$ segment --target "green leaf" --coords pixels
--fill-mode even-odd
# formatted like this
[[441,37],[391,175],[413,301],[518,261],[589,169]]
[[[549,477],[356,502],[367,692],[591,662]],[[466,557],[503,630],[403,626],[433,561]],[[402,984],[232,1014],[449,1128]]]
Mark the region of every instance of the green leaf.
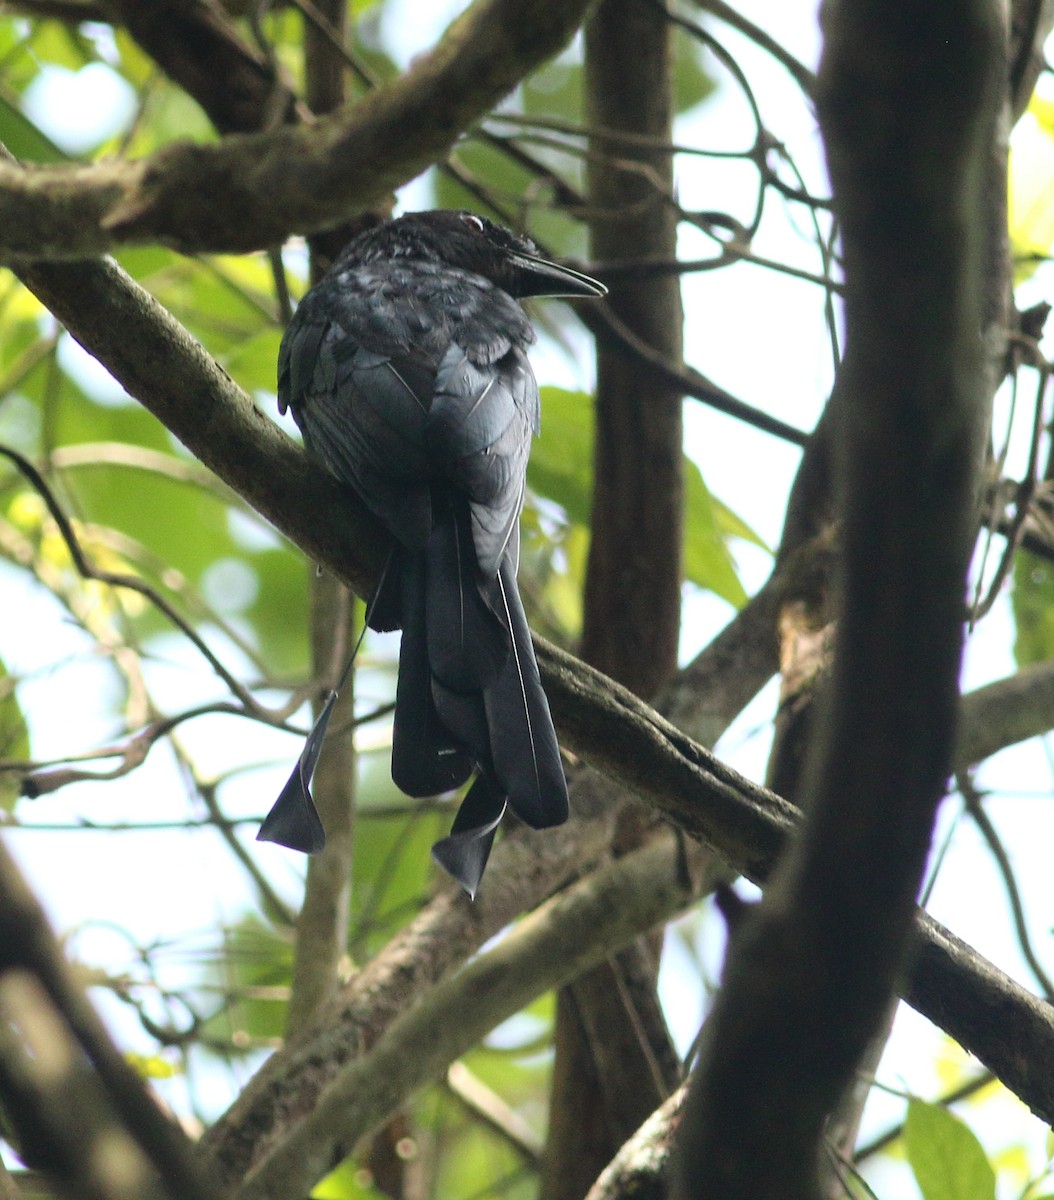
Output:
[[0,141],[21,161],[35,163],[50,163],[68,160],[68,156],[18,108],[0,94]]
[[[430,846],[448,831],[454,812],[452,805],[448,811],[409,813],[404,816],[364,819],[357,822],[354,853],[351,925],[357,936],[353,944],[353,958],[360,959],[377,952],[409,912],[417,909],[435,871],[430,858]],[[405,806],[406,800],[390,780],[390,755],[362,755],[358,794],[362,812],[392,804]]]
[[535,441],[528,465],[528,485],[533,491],[554,501],[562,507],[570,520],[588,527],[591,508],[594,416],[592,397],[586,393],[547,387],[542,389],[542,411],[541,436]]
[[[571,522],[588,527],[591,507],[594,415],[592,398],[587,394],[546,387],[542,389],[543,410],[541,435],[535,444],[528,467],[528,483],[532,490],[560,504]],[[738,608],[747,598],[725,539],[734,535],[763,547],[764,543],[750,527],[711,495],[695,462],[684,459],[684,570],[686,581],[712,591]]]
[[273,392],[276,388],[276,363],[282,334],[279,328],[267,328],[242,341],[223,361],[224,367],[237,383],[250,392],[264,390]]
[[1013,649],[1018,666],[1026,666],[1054,658],[1054,565],[1020,549],[1015,556],[1011,605],[1016,628],[1016,636]]
[[907,1157],[925,1200],[996,1200],[996,1176],[981,1144],[965,1123],[941,1106],[913,1099],[909,1104],[904,1136]]
[[160,1055],[146,1055],[131,1051],[125,1051],[125,1059],[143,1080],[170,1079],[183,1073],[180,1066],[169,1061]]
[[[456,159],[472,178],[483,180],[500,202],[507,202],[515,197],[523,197],[533,179],[532,175],[508,156],[489,144],[470,138],[457,146]],[[467,189],[456,179],[441,171],[435,177],[435,189],[437,206],[445,208],[469,208],[500,220],[500,214],[488,208],[475,193]]]
[[155,290],[154,276],[173,269],[180,260],[174,252],[159,246],[144,245],[119,248],[115,256],[121,266],[141,284]]
[[674,104],[679,116],[705,100],[714,90],[716,85],[704,66],[704,47],[694,38],[687,35],[674,37],[675,64],[674,85]]
[[30,39],[36,59],[76,72],[96,59],[95,47],[90,39],[81,34],[78,26],[59,21],[44,21],[34,24]]
[[719,499],[711,494],[711,502],[714,507],[716,524],[724,536],[738,538],[772,554],[771,548],[763,538],[737,514],[730,509]]
[[372,1185],[370,1170],[360,1167],[353,1159],[349,1158],[318,1183],[310,1193],[312,1200],[385,1200],[385,1194]]
[[259,590],[255,603],[242,615],[250,620],[255,631],[261,658],[275,675],[295,676],[307,670],[309,661],[308,638],[308,572],[314,569],[306,564],[300,552],[284,546],[279,549],[259,551],[246,557],[259,578]]
[[[524,82],[521,92],[522,105],[524,113],[531,116],[544,116],[571,122],[580,122],[582,114],[582,90],[583,72],[581,63],[573,61],[568,57],[562,57],[545,65],[535,72]],[[535,148],[531,146],[531,153],[538,153]]]
[[199,143],[217,142],[220,137],[201,107],[186,93],[160,76],[153,81],[144,96],[143,107],[145,118],[133,124],[124,153],[127,158],[146,157],[172,141],[187,140]]
[[747,596],[738,576],[734,561],[717,523],[714,502],[697,465],[685,458],[684,463],[684,568],[685,578],[696,585],[710,590],[736,607],[740,607],[746,602]]
[[[27,760],[30,756],[30,745],[28,728],[17,698],[14,679],[8,674],[4,664],[0,661],[0,760]],[[0,809],[11,812],[19,795],[19,782],[14,774],[0,771]]]
[[203,981],[208,988],[233,999],[207,1021],[203,1030],[204,1041],[225,1044],[228,1056],[237,1057],[257,1044],[277,1041],[284,1035],[287,1001],[293,966],[293,945],[286,933],[267,926],[259,917],[249,914],[225,934],[222,953],[205,963]]

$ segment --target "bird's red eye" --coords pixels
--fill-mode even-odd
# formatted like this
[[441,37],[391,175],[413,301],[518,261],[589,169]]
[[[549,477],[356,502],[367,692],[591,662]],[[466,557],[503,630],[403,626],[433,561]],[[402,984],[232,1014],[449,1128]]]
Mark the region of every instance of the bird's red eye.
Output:
[[466,213],[462,215],[462,222],[476,233],[483,233],[485,228],[483,219],[476,215],[471,213]]

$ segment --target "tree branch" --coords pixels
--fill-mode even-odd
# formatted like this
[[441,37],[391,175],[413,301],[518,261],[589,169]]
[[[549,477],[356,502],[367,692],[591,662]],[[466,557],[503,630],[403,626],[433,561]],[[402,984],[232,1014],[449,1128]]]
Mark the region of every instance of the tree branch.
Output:
[[673,1140],[680,1123],[688,1085],[683,1085],[657,1109],[625,1143],[600,1175],[586,1196],[586,1200],[668,1200],[668,1169],[673,1147]]
[[79,984],[73,979],[44,914],[6,848],[0,842],[0,979],[8,982],[30,973],[41,986],[70,1034],[91,1063],[117,1117],[172,1190],[186,1200],[218,1200],[218,1193],[199,1167],[186,1136],[162,1112],[131,1065],[118,1050]]
[[[374,960],[354,978],[336,1004],[325,1011],[311,1029],[273,1056],[230,1110],[204,1138],[202,1145],[227,1181],[241,1179],[259,1151],[280,1138],[349,1062],[364,1052],[414,996],[451,971],[519,913],[529,909],[606,849],[620,800],[619,788],[593,772],[579,771],[571,781],[572,821],[556,835],[521,832],[501,842],[494,852],[487,885],[474,905],[461,904],[453,891],[443,892]],[[1041,1071],[1024,1070],[1006,1040],[1010,1012],[1029,1032],[1030,1057],[1054,1053],[1054,1029],[1044,1006],[925,917],[920,936],[927,949],[911,983],[908,999],[992,1066],[1011,1089],[1024,1088],[1027,1100],[1038,1112],[1054,1113],[1054,1090]],[[663,708],[699,737],[715,739],[750,696],[742,681],[753,677],[755,690],[774,671],[774,648],[770,621],[782,580],[778,576],[664,692]],[[688,833],[716,841],[715,830],[705,828],[705,801],[699,792],[686,797],[681,816],[689,817]],[[624,726],[598,730],[597,741],[617,744],[624,735]],[[991,1024],[984,1018],[997,1005],[1003,1010]],[[762,808],[760,820],[775,823],[774,813]],[[779,822],[771,832],[778,846],[781,838]]]
[[[177,85],[195,99],[221,133],[254,132],[290,119],[298,109],[296,97],[278,75],[274,65],[245,43],[228,14],[213,0],[105,0],[109,19],[121,24]],[[305,108],[299,107],[301,117],[309,116]]]
[[836,478],[841,487],[843,565],[835,663],[820,744],[813,749],[803,791],[807,821],[759,906],[736,935],[681,1127],[674,1195],[799,1200],[817,1195],[822,1128],[882,1017],[903,964],[935,815],[951,767],[966,567],[975,537],[989,367],[983,356],[983,271],[989,251],[984,190],[1006,51],[995,8],[988,0],[966,0],[921,11],[911,3],[844,0],[825,8],[826,43],[817,96],[845,252],[847,349],[839,395],[851,398],[837,413]]
[[534,997],[584,972],[639,935],[684,909],[698,892],[683,878],[676,841],[667,836],[574,884],[520,922],[494,947],[433,988],[403,1014],[363,1057],[343,1071],[298,1124],[254,1166],[234,1194],[237,1200],[272,1200],[303,1193],[410,1094],[442,1074],[448,1065],[483,1039],[488,1031],[527,1005]]
[[1054,726],[1054,662],[1045,662],[1024,668],[1012,675],[975,690],[963,698],[959,740],[954,760],[956,770],[981,762],[1006,747],[1050,731]]
[[292,233],[324,229],[382,202],[393,190],[448,153],[464,129],[476,122],[530,72],[562,48],[582,20],[589,0],[554,0],[542,6],[529,0],[479,0],[451,25],[435,48],[400,78],[309,128],[285,126],[260,134],[230,136],[218,145],[172,144],[149,159],[74,166],[24,168],[0,161],[0,260],[78,258],[99,254],[119,244],[160,242],[186,252],[217,251],[238,252],[281,243]]

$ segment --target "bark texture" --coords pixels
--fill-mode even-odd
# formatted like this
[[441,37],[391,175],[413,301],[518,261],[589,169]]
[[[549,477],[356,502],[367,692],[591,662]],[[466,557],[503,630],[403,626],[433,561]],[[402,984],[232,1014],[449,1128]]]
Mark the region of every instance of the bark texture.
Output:
[[967,0],[921,11],[911,3],[841,0],[824,9],[825,50],[816,93],[844,246],[847,343],[841,396],[853,398],[833,413],[835,493],[843,530],[836,655],[829,696],[803,788],[807,817],[801,833],[753,915],[737,933],[681,1127],[676,1197],[800,1199],[818,1195],[822,1128],[887,1007],[905,960],[916,894],[953,755],[966,569],[975,536],[988,387],[983,351],[988,212],[984,193],[1006,52],[999,16],[988,0]]

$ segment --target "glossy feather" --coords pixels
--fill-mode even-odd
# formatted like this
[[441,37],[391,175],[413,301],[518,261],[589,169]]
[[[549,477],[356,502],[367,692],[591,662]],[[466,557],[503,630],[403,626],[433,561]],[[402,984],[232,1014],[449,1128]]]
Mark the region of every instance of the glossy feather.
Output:
[[[436,212],[413,215],[376,227],[349,244],[329,275],[306,295],[289,326],[279,354],[279,407],[291,409],[309,448],[335,477],[353,487],[394,536],[395,544],[367,617],[372,629],[403,629],[394,721],[392,768],[396,784],[413,797],[453,790],[478,772],[450,832],[434,849],[435,858],[474,896],[506,803],[528,824],[541,828],[567,819],[567,793],[558,746],[517,587],[518,529],[530,444],[540,419],[539,390],[525,352],[535,336],[517,295],[601,295],[596,281],[539,259],[531,243],[472,214]],[[318,842],[310,825],[310,776],[301,760],[269,828],[289,844]],[[308,739],[315,759],[322,740]]]

